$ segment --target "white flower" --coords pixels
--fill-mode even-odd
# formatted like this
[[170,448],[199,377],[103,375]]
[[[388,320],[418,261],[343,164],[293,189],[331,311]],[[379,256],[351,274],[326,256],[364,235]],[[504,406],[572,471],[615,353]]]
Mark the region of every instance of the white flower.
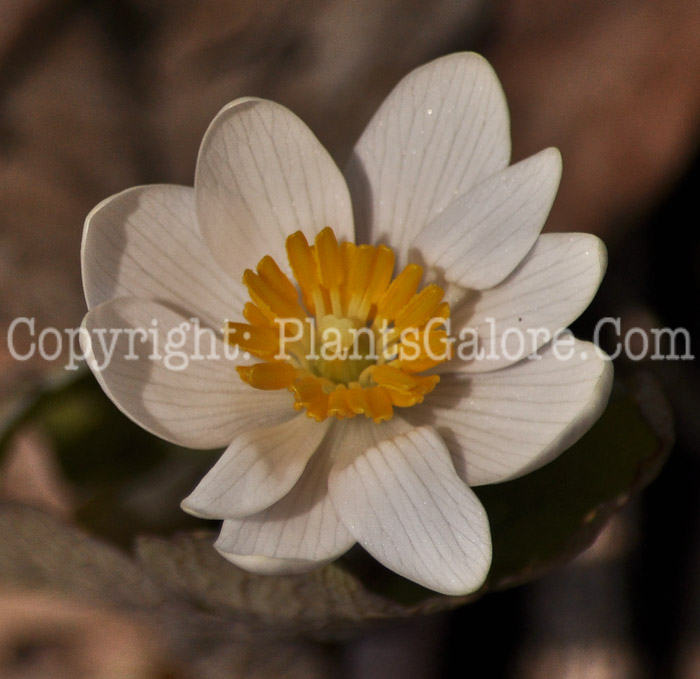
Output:
[[[492,562],[488,517],[470,486],[506,481],[540,467],[574,442],[596,419],[607,401],[613,369],[595,347],[572,339],[563,353],[549,339],[583,312],[597,290],[605,265],[605,249],[594,235],[540,233],[556,193],[561,171],[559,152],[550,148],[510,167],[509,121],[504,95],[490,66],[476,54],[453,54],[411,72],[387,98],[359,140],[344,177],[307,127],[282,105],[254,98],[236,100],[219,112],[202,141],[193,188],[163,185],[132,188],[102,202],[87,217],[81,253],[87,306],[85,350],[105,391],[128,416],[158,436],[191,448],[229,447],[182,506],[192,514],[225,520],[216,547],[230,561],[257,572],[298,572],[339,556],[357,542],[388,568],[435,591],[458,595],[480,588]],[[445,339],[444,331],[425,322],[450,316],[452,338],[471,338],[483,355],[468,355],[455,344],[451,361],[430,360],[424,347],[415,362],[375,358],[364,343],[355,359],[309,359],[304,354],[326,329],[348,350],[351,331],[375,325],[364,342],[380,337],[377,325],[384,318],[394,330],[383,341],[396,349],[399,329],[413,327],[433,346]],[[274,360],[278,340],[276,318],[299,318],[308,328],[297,342],[286,337],[289,360]],[[236,348],[254,355],[237,361],[225,356]],[[421,268],[432,283],[416,293]],[[203,336],[205,327],[218,331],[214,343]],[[221,338],[227,319],[230,343]],[[201,332],[186,323],[199,318]],[[392,274],[401,274],[386,293]]]

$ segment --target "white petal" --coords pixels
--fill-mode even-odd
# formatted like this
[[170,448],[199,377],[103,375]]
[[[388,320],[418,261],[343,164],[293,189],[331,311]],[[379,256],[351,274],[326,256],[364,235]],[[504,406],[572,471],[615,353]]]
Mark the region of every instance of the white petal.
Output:
[[221,329],[225,320],[239,316],[247,298],[243,285],[227,276],[216,263],[199,232],[194,207],[194,192],[192,188],[169,185],[152,185],[132,188],[106,199],[91,211],[85,222],[81,254],[84,290],[89,309],[113,298],[131,296],[160,302],[178,310],[187,317],[196,316],[209,327]]
[[334,422],[327,437],[309,461],[303,474],[291,491],[275,504],[263,511],[242,519],[225,520],[222,527],[221,534],[215,545],[220,552],[232,561],[241,556],[251,556],[290,560],[294,562],[320,562],[327,561],[343,554],[355,541],[339,518],[328,496],[328,475],[339,446],[347,440],[343,433],[348,422]]
[[250,572],[266,575],[287,575],[304,573],[319,567],[327,561],[311,561],[296,559],[277,559],[260,556],[238,555],[220,552],[228,561],[241,568]]
[[544,465],[573,444],[598,418],[606,405],[611,388],[613,371],[611,361],[592,344],[575,340],[570,336],[571,343],[554,343],[542,350],[537,359],[527,359],[499,371],[475,375],[446,375],[420,408],[413,408],[404,416],[416,424],[428,423],[435,427],[447,444],[459,474],[471,486],[500,482],[520,476]]
[[598,237],[588,234],[547,233],[540,236],[526,258],[506,280],[494,288],[480,292],[472,291],[469,297],[455,309],[452,316],[451,335],[456,341],[456,358],[438,367],[439,372],[480,372],[494,370],[516,362],[539,349],[581,314],[595,295],[605,270],[607,259],[605,247]]
[[454,201],[421,231],[413,244],[425,264],[438,269],[447,281],[469,288],[481,290],[497,285],[511,273],[532,247],[544,224],[555,197],[561,174],[561,157],[557,149],[549,148],[490,177]]
[[426,587],[447,594],[462,594],[476,590],[483,584],[491,563],[491,545],[488,518],[477,497],[457,476],[446,447],[434,430],[424,427],[382,442],[363,454],[338,465],[332,470],[329,486],[334,503],[343,520],[362,546],[379,561],[392,570]]
[[353,198],[358,239],[369,242],[383,241],[397,249],[399,267],[406,264],[411,243],[422,228],[432,220],[454,200],[484,179],[507,167],[510,155],[509,119],[505,98],[500,84],[491,66],[480,56],[468,52],[442,57],[415,70],[402,80],[383,103],[356,145],[346,173]]
[[105,392],[125,414],[147,430],[169,441],[192,448],[214,448],[229,444],[236,436],[249,429],[272,425],[288,417],[293,405],[289,392],[264,392],[252,388],[241,380],[227,350],[232,351],[210,332],[197,341],[197,334],[186,318],[159,304],[135,298],[119,298],[90,309],[84,320],[80,340],[89,364]]
[[291,112],[279,104],[254,98],[238,99],[222,109],[210,125],[200,148],[195,179],[196,208],[204,239],[223,268],[237,280],[246,268],[254,268],[264,255],[271,255],[282,268],[287,266],[285,238],[298,229],[310,239],[324,227],[331,226],[339,239],[353,241],[354,235],[350,198],[344,178],[331,158],[307,126]]
[[201,517],[218,519],[243,517],[261,511],[276,502],[292,488],[301,475],[309,459],[319,446],[328,429],[330,419],[318,423],[304,414],[297,414],[290,408],[290,419],[273,426],[245,432],[234,440],[216,464],[193,491],[181,504],[184,510]]

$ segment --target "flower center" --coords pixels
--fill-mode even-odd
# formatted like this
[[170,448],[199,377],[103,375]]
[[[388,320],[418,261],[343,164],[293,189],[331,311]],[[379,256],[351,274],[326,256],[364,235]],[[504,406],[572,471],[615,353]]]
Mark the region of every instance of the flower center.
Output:
[[332,228],[326,227],[317,236],[312,246],[300,231],[287,237],[286,246],[289,262],[296,281],[296,287],[270,256],[263,257],[255,272],[246,269],[243,277],[252,301],[246,304],[243,313],[247,323],[227,323],[226,340],[263,362],[237,368],[242,379],[253,387],[266,390],[289,389],[294,395],[294,407],[319,421],[331,416],[341,419],[363,414],[377,422],[391,418],[394,407],[409,407],[421,402],[439,381],[439,376],[419,374],[449,359],[450,345],[445,327],[450,305],[443,301],[443,289],[430,284],[417,293],[422,273],[421,266],[410,264],[392,281],[395,255],[389,247],[338,243]]

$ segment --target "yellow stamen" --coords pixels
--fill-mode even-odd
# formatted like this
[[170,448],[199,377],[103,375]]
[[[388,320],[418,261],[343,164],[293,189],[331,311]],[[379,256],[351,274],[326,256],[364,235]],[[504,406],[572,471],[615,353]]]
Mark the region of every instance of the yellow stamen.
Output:
[[449,336],[445,330],[430,330],[416,333],[411,339],[411,344],[402,341],[398,347],[398,358],[390,364],[396,366],[409,373],[423,372],[450,359],[452,355],[452,348],[449,342]]
[[273,288],[285,299],[296,304],[298,297],[297,290],[288,278],[282,271],[272,257],[266,255],[260,262],[257,267],[257,272],[262,279],[269,287]]
[[417,290],[422,274],[422,267],[414,264],[409,264],[394,280],[384,294],[377,302],[377,319],[387,319],[395,317],[410,300]]
[[371,304],[375,304],[386,291],[390,283],[393,272],[395,260],[395,256],[392,250],[385,246],[381,245],[376,250],[373,273],[371,282],[366,295]]
[[277,332],[271,328],[263,328],[245,324],[229,322],[226,328],[226,341],[260,358],[266,359],[272,358],[279,353],[279,336]]
[[251,302],[247,302],[244,307],[243,314],[244,318],[252,325],[260,327],[271,327],[270,319],[260,310],[260,308]]
[[388,387],[399,391],[410,392],[417,384],[415,380],[409,375],[404,372],[399,368],[386,365],[381,365],[374,368],[371,373],[374,380],[378,385]]
[[443,290],[438,286],[433,284],[428,286],[412,298],[397,315],[395,321],[394,326],[396,331],[401,331],[408,328],[421,328],[432,318],[440,303],[444,294]]
[[356,318],[359,322],[363,322],[367,319],[360,316],[360,308],[365,294],[369,286],[372,274],[372,268],[375,255],[375,248],[368,245],[361,245],[356,249],[353,260],[351,269],[349,273],[348,289],[350,293],[349,305],[347,311],[347,315],[351,318]]
[[349,409],[353,415],[361,414],[365,414],[369,413],[369,404],[365,394],[365,390],[358,384],[351,384],[345,396]]
[[369,416],[377,423],[390,419],[393,414],[393,409],[391,399],[387,390],[381,387],[371,387],[365,390],[369,402],[370,408]]
[[341,384],[337,386],[335,390],[329,394],[328,414],[336,417],[339,419],[344,419],[353,416],[353,412],[350,408],[347,397],[349,391],[346,386]]
[[295,318],[304,319],[306,315],[301,307],[297,302],[293,302],[286,298],[283,292],[272,286],[260,276],[250,270],[246,270],[243,277],[243,281],[246,286],[253,301],[262,311],[271,320],[275,318]]
[[325,309],[317,272],[317,267],[313,252],[303,233],[299,231],[287,238],[287,251],[290,265],[301,290],[305,303],[317,317],[325,315]]
[[252,366],[241,366],[237,367],[237,371],[242,379],[253,387],[262,390],[276,390],[290,387],[293,385],[297,375],[297,370],[288,363],[276,362],[274,363],[259,363]]
[[320,283],[328,289],[337,288],[342,281],[343,275],[341,252],[334,233],[329,227],[325,227],[317,236],[315,253],[318,267],[318,276]]
[[451,358],[444,325],[449,316],[449,305],[442,301],[444,292],[438,285],[430,285],[417,293],[422,273],[421,266],[410,264],[392,281],[395,258],[389,247],[339,243],[331,228],[325,227],[311,246],[301,231],[287,237],[286,248],[296,285],[270,256],[261,259],[255,271],[247,270],[242,277],[253,302],[246,303],[243,313],[247,323],[226,323],[226,340],[263,361],[257,364],[238,368],[241,379],[257,389],[289,389],[294,396],[294,408],[319,421],[331,416],[341,419],[363,415],[377,422],[391,419],[394,407],[410,407],[421,402],[439,381],[439,376],[419,374]]

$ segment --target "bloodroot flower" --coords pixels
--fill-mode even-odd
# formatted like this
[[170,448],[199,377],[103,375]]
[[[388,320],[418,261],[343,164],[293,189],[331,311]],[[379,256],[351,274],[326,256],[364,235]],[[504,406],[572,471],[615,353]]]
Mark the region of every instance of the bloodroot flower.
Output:
[[220,459],[182,504],[188,513],[224,521],[215,548],[235,565],[260,573],[299,572],[336,558],[357,542],[387,568],[440,593],[465,594],[481,587],[492,558],[488,517],[471,487],[513,479],[545,464],[578,439],[601,413],[611,388],[611,364],[594,346],[557,333],[585,310],[599,285],[607,258],[600,240],[586,234],[539,234],[557,191],[561,170],[560,153],[551,148],[510,166],[509,118],[503,92],[491,67],[478,55],[462,53],[441,58],[410,73],[388,96],[357,143],[344,176],[308,128],[290,110],[269,101],[245,97],[226,106],[211,123],[199,151],[194,188],[166,185],[136,187],[106,199],[86,219],[82,252],[83,280],[89,311],[84,320],[84,350],[101,386],[123,412],[157,436],[191,448],[227,447]]

